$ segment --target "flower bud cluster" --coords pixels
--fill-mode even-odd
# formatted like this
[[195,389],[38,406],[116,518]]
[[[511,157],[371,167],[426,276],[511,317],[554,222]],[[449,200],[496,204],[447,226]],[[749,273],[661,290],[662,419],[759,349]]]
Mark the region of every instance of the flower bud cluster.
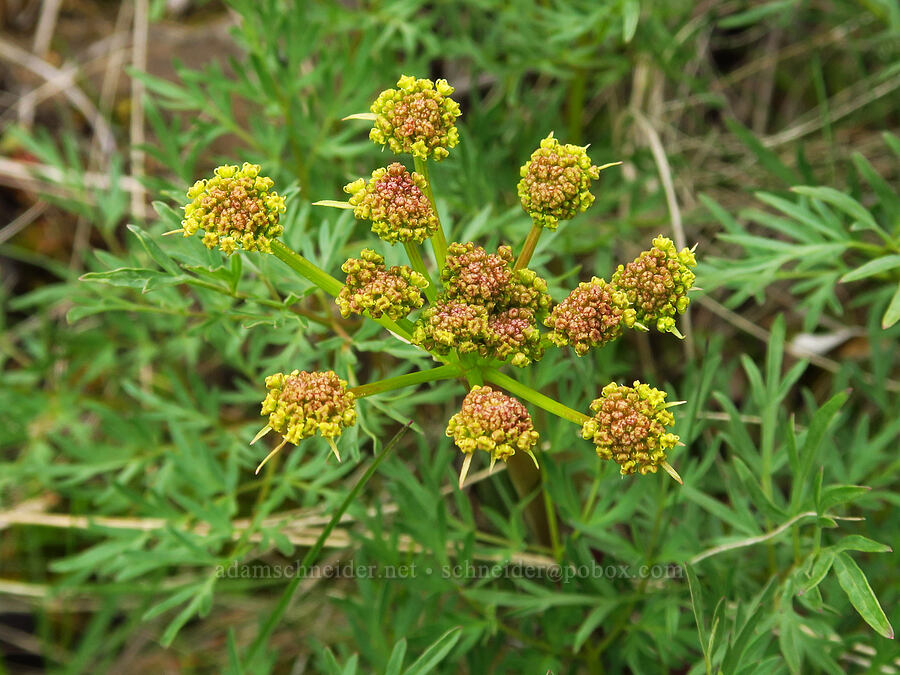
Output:
[[529,269],[514,270],[512,266],[513,255],[509,246],[501,246],[496,253],[490,253],[470,242],[450,244],[442,273],[443,291],[434,305],[426,310],[418,322],[413,337],[413,343],[443,354],[455,349],[463,353],[476,352],[480,355],[509,361],[514,365],[523,367],[542,357],[543,349],[537,324],[539,317],[545,315],[551,303],[545,281]]
[[489,315],[484,306],[442,299],[426,308],[415,325],[411,342],[430,352],[443,355],[455,350],[462,354],[477,352],[483,354],[485,349],[485,339],[487,335]]
[[612,459],[619,464],[621,474],[646,473],[655,473],[659,465],[666,461],[666,452],[678,443],[680,437],[665,430],[674,424],[674,417],[665,404],[666,393],[635,380],[633,387],[621,386],[611,382],[602,390],[601,397],[591,403],[592,418],[583,424],[581,434],[584,439],[592,440],[596,447],[597,454],[604,459]]
[[469,455],[478,449],[490,453],[492,463],[498,459],[505,461],[518,451],[530,454],[540,437],[534,429],[529,412],[520,401],[488,386],[474,386],[464,399],[460,411],[452,416],[448,423],[446,435],[452,438],[462,452]]
[[594,197],[590,192],[591,180],[599,177],[600,168],[592,164],[585,147],[568,144],[561,145],[551,132],[549,136],[542,140],[539,148],[532,154],[530,159],[520,170],[521,179],[517,189],[519,198],[524,209],[536,223],[547,229],[556,230],[560,220],[567,220],[584,211],[593,203]]
[[346,389],[346,381],[339,379],[333,371],[309,372],[294,370],[288,375],[277,373],[266,378],[267,395],[262,404],[261,415],[269,415],[268,426],[283,436],[285,440],[296,445],[303,439],[312,436],[317,432],[327,439],[339,436],[344,428],[355,424],[357,415],[355,408],[354,394]]
[[459,106],[450,96],[454,90],[444,79],[434,81],[404,76],[398,80],[397,88],[383,91],[372,105],[370,111],[376,115],[374,126],[370,132],[370,139],[376,143],[387,146],[396,154],[411,154],[419,158],[440,161],[449,155],[449,149],[458,145],[459,137],[455,121],[461,114]]
[[552,302],[547,290],[547,283],[535,273],[529,269],[513,270],[513,250],[508,246],[500,246],[496,253],[489,253],[483,248],[469,242],[450,244],[441,277],[445,296],[456,301],[482,305],[490,312],[501,311],[510,308],[526,308],[537,314],[545,314]]
[[386,268],[383,256],[370,249],[363,249],[359,259],[350,258],[342,265],[342,269],[347,276],[345,285],[336,299],[342,315],[347,318],[351,313],[359,314],[368,313],[371,317],[376,319],[386,315],[394,321],[405,317],[412,311],[421,307],[425,303],[421,292],[428,284],[427,279],[406,265]]
[[658,236],[653,241],[653,248],[643,252],[633,261],[625,265],[619,265],[612,278],[612,285],[618,290],[623,292],[636,313],[636,320],[646,326],[654,325],[659,332],[668,332],[678,335],[674,315],[683,313],[690,303],[687,294],[695,280],[695,273],[690,269],[697,264],[691,249],[685,248],[678,252],[673,242],[666,237]]
[[202,241],[210,249],[217,247],[229,255],[239,248],[249,251],[270,252],[270,241],[282,233],[284,228],[279,224],[280,214],[285,211],[284,198],[271,190],[274,183],[270,178],[259,175],[260,166],[244,163],[242,167],[227,165],[216,168],[214,177],[198,181],[187,191],[187,197],[191,200],[184,208],[185,216],[181,223],[184,236],[191,236],[201,229],[205,232]]
[[354,214],[357,219],[372,221],[372,233],[390,244],[410,242],[421,243],[436,232],[439,225],[438,218],[425,192],[426,184],[424,177],[414,172],[410,173],[401,163],[392,163],[388,167],[376,169],[368,183],[363,177],[345,186],[344,191],[351,195],[348,201],[354,208]]
[[544,323],[552,330],[547,339],[559,346],[571,345],[579,356],[584,355],[590,348],[602,346],[620,337],[623,326],[630,327],[634,325],[635,311],[630,308],[625,293],[608,284],[605,280],[593,277],[590,282],[581,283],[570,293],[568,297],[555,307]]

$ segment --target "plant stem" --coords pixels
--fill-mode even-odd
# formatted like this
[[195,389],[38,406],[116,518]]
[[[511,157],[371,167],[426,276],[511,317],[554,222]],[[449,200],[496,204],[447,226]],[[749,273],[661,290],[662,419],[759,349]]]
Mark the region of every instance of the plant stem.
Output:
[[453,378],[461,374],[460,368],[454,365],[444,365],[430,369],[401,375],[354,387],[349,390],[358,398],[384,393],[408,386],[425,383],[433,381]]
[[434,284],[422,258],[416,243],[412,241],[406,241],[404,246],[413,269],[424,277],[428,283],[424,291],[429,303],[434,303],[436,296],[436,290]]
[[315,562],[326,541],[350,505],[357,497],[367,482],[371,479],[378,467],[398,443],[409,427],[411,422],[405,426],[388,442],[334,513],[314,544],[304,557],[296,574],[282,594],[277,605],[268,617],[248,650],[245,664],[253,664],[260,652],[267,643],[288,607],[309,566]]
[[272,253],[299,274],[333,297],[337,297],[343,287],[342,283],[335,278],[294,251],[281,241],[276,239],[271,242]]
[[549,412],[580,426],[589,421],[589,417],[517,381],[510,377],[499,372],[492,368],[484,369],[485,379],[506,389],[512,393],[538,406]]
[[523,245],[522,250],[514,266],[514,270],[526,268],[535,250],[536,246],[544,228],[537,223],[533,222],[532,226]]
[[438,269],[438,274],[442,270],[445,262],[448,246],[444,231],[440,219],[435,200],[426,160],[418,157],[414,157],[414,170],[425,179],[426,185],[425,193],[429,201],[438,221],[438,229],[431,238]]
[[[341,291],[344,285],[335,278],[294,251],[280,240],[272,240],[271,245],[272,253],[302,277],[308,280],[333,297],[337,297]],[[388,318],[384,316],[378,319],[371,318],[385,328],[408,341],[411,337],[411,331]],[[410,324],[405,319],[405,324]]]

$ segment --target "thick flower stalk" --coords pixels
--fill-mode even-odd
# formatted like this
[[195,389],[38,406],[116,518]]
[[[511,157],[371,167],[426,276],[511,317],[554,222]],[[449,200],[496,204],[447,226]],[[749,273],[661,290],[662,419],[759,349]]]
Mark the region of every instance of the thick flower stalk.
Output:
[[386,268],[383,256],[370,249],[363,249],[359,259],[351,258],[346,261],[341,268],[347,276],[345,284],[336,300],[343,317],[348,317],[351,313],[360,314],[366,313],[373,318],[379,318],[384,315],[395,321],[405,317],[412,311],[421,307],[425,303],[421,291],[429,284],[424,277],[407,266],[394,266]]
[[184,236],[191,236],[202,229],[205,233],[201,240],[210,249],[217,247],[229,255],[240,248],[249,251],[271,252],[270,242],[284,231],[279,222],[280,214],[285,211],[284,199],[271,189],[274,183],[270,178],[259,175],[261,166],[245,163],[241,167],[226,165],[216,168],[214,177],[198,181],[187,191],[187,197],[191,200],[184,208],[185,215],[181,225]]
[[593,277],[590,282],[581,283],[570,293],[568,297],[555,307],[543,323],[552,329],[547,338],[557,346],[571,345],[577,355],[582,356],[592,348],[601,347],[621,336],[623,327],[630,327],[634,325],[635,311],[630,308],[626,294],[609,285],[605,280]]
[[600,398],[594,400],[590,406],[593,416],[583,424],[581,434],[584,439],[593,440],[599,457],[616,461],[620,466],[620,473],[624,475],[636,473],[655,473],[660,466],[671,472],[666,460],[666,452],[679,443],[679,437],[665,429],[674,425],[674,417],[665,403],[666,393],[636,381],[632,387],[622,386],[612,383],[603,388]]
[[289,374],[278,373],[268,376],[265,382],[268,393],[262,404],[261,415],[268,415],[268,425],[255,437],[254,442],[273,429],[283,437],[283,442],[262,461],[256,472],[288,442],[297,445],[302,440],[318,433],[328,441],[336,457],[341,460],[333,439],[341,435],[344,428],[354,425],[357,417],[354,394],[346,389],[347,382],[338,378],[334,371],[312,372],[294,370]]
[[474,386],[463,400],[461,410],[450,418],[446,432],[465,455],[458,485],[463,486],[474,452],[480,450],[489,453],[491,470],[498,459],[506,461],[518,451],[528,454],[537,463],[532,451],[539,438],[527,409],[520,401],[488,386]]
[[439,161],[447,157],[450,149],[458,145],[459,137],[455,121],[461,114],[460,107],[450,96],[454,90],[445,80],[440,79],[435,82],[427,79],[419,79],[409,76],[402,76],[397,83],[397,89],[387,89],[381,93],[371,107],[371,111],[375,116],[374,126],[370,132],[370,139],[376,143],[387,146],[396,154],[410,154],[418,158]]
[[594,202],[594,196],[590,193],[591,179],[598,179],[601,168],[593,165],[584,147],[569,144],[561,145],[551,132],[540,144],[520,171],[521,178],[517,189],[519,198],[524,209],[531,217],[536,225],[552,230],[557,228],[560,220],[567,220],[584,211]]
[[675,316],[684,312],[689,304],[688,292],[695,281],[695,273],[690,269],[696,265],[693,250],[685,248],[678,252],[672,240],[660,235],[653,240],[653,248],[643,252],[633,261],[625,265],[619,265],[610,282],[616,289],[623,292],[636,313],[636,321],[645,326],[655,326],[659,332],[669,332],[681,338],[675,324]]
[[439,227],[438,218],[425,192],[426,180],[416,172],[410,173],[401,163],[392,163],[388,167],[376,169],[368,181],[361,178],[345,186],[344,191],[350,194],[349,202],[357,219],[371,221],[373,233],[381,239],[391,244],[413,242],[420,244],[435,233]]

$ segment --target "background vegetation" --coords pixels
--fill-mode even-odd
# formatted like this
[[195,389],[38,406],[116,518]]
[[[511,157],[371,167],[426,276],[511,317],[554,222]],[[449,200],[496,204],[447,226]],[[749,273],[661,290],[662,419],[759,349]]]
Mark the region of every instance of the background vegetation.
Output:
[[[900,139],[900,6],[893,0],[668,1],[598,0],[384,0],[376,2],[16,0],[3,4],[0,271],[0,593],[0,672],[22,672],[545,673],[897,673],[900,657],[889,623],[900,620],[895,556],[900,391]],[[355,384],[426,366],[427,361],[371,324],[340,320],[332,305],[268,256],[209,253],[195,241],[158,235],[177,226],[185,188],[223,162],[257,161],[288,197],[286,241],[332,273],[372,235],[346,213],[309,206],[386,161],[359,122],[344,122],[404,73],[450,79],[462,107],[459,148],[431,172],[451,239],[518,245],[530,226],[514,197],[518,168],[549,129],[565,142],[588,143],[595,163],[623,160],[595,185],[595,207],[541,241],[533,263],[547,277],[556,300],[590,275],[606,276],[660,233],[698,246],[699,278],[685,342],[639,333],[581,359],[555,350],[527,374],[529,383],[582,410],[607,381],[648,380],[681,400],[676,431],[687,446],[669,458],[686,480],[681,488],[663,474],[622,480],[566,422],[533,411],[544,444],[545,491],[560,523],[557,549],[536,546],[507,476],[498,473],[461,492],[454,487],[459,458],[442,431],[466,389],[456,381],[364,401],[360,421],[344,441],[350,461],[329,463],[326,445],[311,441],[254,477],[259,451],[246,445],[261,423],[257,414],[265,374],[292,368],[332,368]],[[272,570],[301,560],[381,449],[409,418],[415,421],[327,537],[319,563],[376,566],[377,575],[305,579],[271,635],[262,629],[287,582]],[[556,562],[616,570],[563,580],[548,573]],[[236,565],[252,566],[256,579],[215,573]],[[410,578],[382,578],[398,565],[416,565]],[[634,576],[642,565],[663,565],[664,577]],[[488,565],[476,574],[451,573],[465,563]]]

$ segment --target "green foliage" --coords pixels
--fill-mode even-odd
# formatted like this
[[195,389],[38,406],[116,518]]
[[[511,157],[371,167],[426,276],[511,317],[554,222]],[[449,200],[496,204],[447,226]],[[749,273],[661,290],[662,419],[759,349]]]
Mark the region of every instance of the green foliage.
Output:
[[[346,3],[234,0],[236,58],[177,64],[172,80],[145,73],[149,168],[143,187],[158,199],[148,216],[130,212],[125,156],[114,155],[102,184],[89,171],[90,143],[76,132],[17,131],[13,138],[42,165],[46,199],[71,230],[85,222],[92,246],[52,253],[23,237],[0,244],[0,432],[4,591],[19,594],[52,673],[114,670],[133,654],[167,659],[187,672],[457,673],[524,672],[844,673],[896,668],[900,651],[889,638],[897,619],[896,529],[900,288],[900,196],[896,190],[900,141],[886,129],[896,113],[888,97],[864,97],[894,82],[899,14],[890,2],[740,2],[695,15],[694,3],[393,0],[351,7]],[[674,430],[687,446],[673,453],[684,487],[661,475],[622,479],[566,421],[532,408],[542,447],[543,497],[556,537],[549,547],[534,541],[525,499],[504,471],[457,491],[458,454],[442,431],[466,389],[448,379],[370,398],[343,438],[344,464],[335,464],[323,439],[310,439],[253,475],[261,451],[247,445],[263,421],[257,414],[264,375],[287,369],[333,369],[353,386],[433,368],[432,359],[370,321],[342,320],[325,294],[273,256],[208,251],[195,240],[160,235],[180,226],[184,190],[221,161],[260,162],[287,200],[284,242],[331,275],[374,238],[351,214],[310,204],[341,197],[340,186],[384,162],[359,121],[348,121],[403,72],[448,77],[461,96],[460,146],[431,172],[449,239],[519,246],[531,223],[516,202],[517,169],[551,128],[562,142],[586,144],[598,163],[623,159],[628,171],[603,171],[594,207],[540,242],[532,259],[557,302],[575,285],[631,256],[658,232],[673,236],[658,164],[628,110],[654,108],[690,244],[698,240],[698,282],[708,297],[692,306],[692,342],[636,335],[580,358],[555,350],[518,377],[525,386],[552,394],[562,412],[584,409],[607,382],[652,381],[680,406]],[[775,33],[784,40],[773,77],[776,97],[769,128],[800,134],[781,144],[743,105],[757,96],[740,69],[763,74],[771,51],[740,48]],[[850,330],[846,352],[803,351],[799,337]],[[768,337],[764,347],[709,310],[717,298]],[[303,578],[295,595],[287,569],[353,565],[354,574]],[[381,247],[388,265],[405,263],[401,247]],[[847,132],[878,138],[849,153]],[[6,269],[24,270],[28,281],[8,285]],[[692,209],[692,186],[708,194]]]

